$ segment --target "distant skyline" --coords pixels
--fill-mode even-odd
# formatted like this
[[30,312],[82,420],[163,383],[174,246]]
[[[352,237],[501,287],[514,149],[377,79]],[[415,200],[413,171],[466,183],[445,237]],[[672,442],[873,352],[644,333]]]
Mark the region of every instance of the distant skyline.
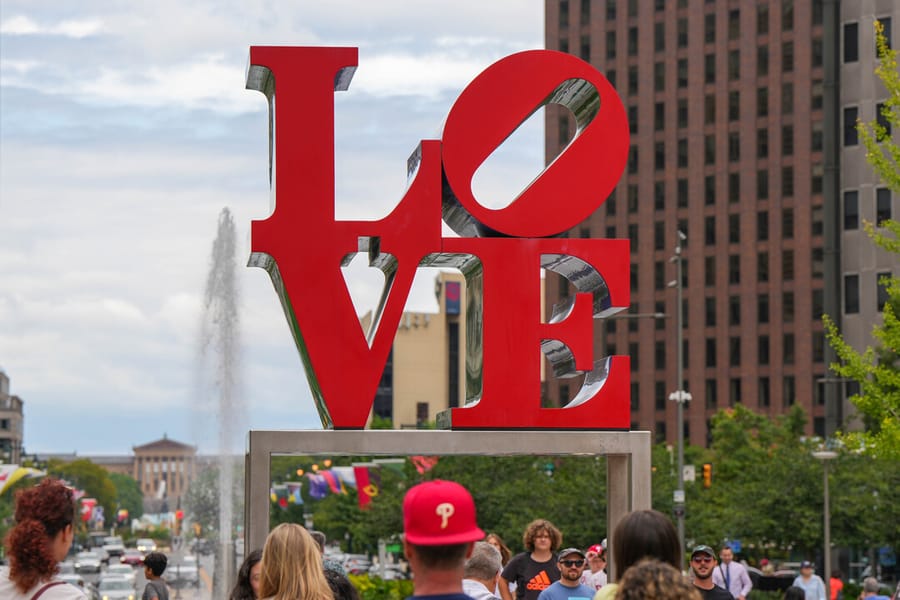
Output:
[[[269,215],[267,113],[263,95],[243,89],[250,44],[359,46],[359,65],[349,90],[335,94],[337,218],[374,219],[388,213],[406,186],[406,159],[421,139],[436,137],[453,101],[468,82],[498,58],[543,45],[543,2],[511,0],[423,4],[397,0],[281,3],[160,2],[128,4],[91,0],[71,4],[6,0],[0,11],[0,336],[0,364],[25,407],[24,445],[26,453],[130,454],[132,447],[167,436],[212,454],[218,447],[212,406],[197,405],[197,338],[204,286],[219,212],[229,206],[237,225],[242,352],[241,359],[243,411],[238,429],[320,428],[301,363],[271,281],[263,270],[247,268],[250,221]],[[543,126],[538,115],[517,133],[476,182],[476,190],[491,198],[511,198],[543,165]],[[375,303],[377,278],[353,264],[349,286],[361,313]],[[407,308],[434,312],[433,272],[423,270]],[[233,443],[235,453],[244,447],[241,438]]]

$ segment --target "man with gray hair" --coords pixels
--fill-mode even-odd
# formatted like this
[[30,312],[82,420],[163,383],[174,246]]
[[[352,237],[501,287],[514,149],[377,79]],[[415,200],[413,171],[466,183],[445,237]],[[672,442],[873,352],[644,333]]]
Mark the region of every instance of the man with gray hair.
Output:
[[873,577],[868,577],[864,579],[862,593],[860,597],[866,600],[889,600],[891,599],[887,596],[879,594],[880,589],[880,585],[877,579]]
[[476,600],[499,600],[498,596],[494,593],[502,566],[501,557],[499,550],[487,542],[480,541],[475,543],[472,554],[465,564],[463,584],[463,592]]

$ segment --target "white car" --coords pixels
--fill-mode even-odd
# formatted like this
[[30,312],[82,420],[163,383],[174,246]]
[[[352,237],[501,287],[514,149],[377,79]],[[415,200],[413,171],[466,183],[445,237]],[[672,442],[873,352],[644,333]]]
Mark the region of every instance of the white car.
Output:
[[75,558],[74,565],[76,573],[89,573],[87,572],[99,573],[101,569],[101,556],[95,552],[85,551],[77,554]]
[[135,600],[136,595],[134,585],[125,578],[117,576],[107,576],[100,579],[98,590],[103,600]]
[[198,564],[195,556],[185,554],[180,563],[170,563],[166,570],[166,575],[178,584],[187,585],[199,586],[200,582]]
[[149,538],[141,538],[136,541],[136,549],[144,554],[155,551],[157,550],[157,546],[154,540]]
[[105,576],[120,576],[130,581],[133,587],[136,583],[136,576],[134,568],[126,564],[116,564],[112,563],[106,568]]

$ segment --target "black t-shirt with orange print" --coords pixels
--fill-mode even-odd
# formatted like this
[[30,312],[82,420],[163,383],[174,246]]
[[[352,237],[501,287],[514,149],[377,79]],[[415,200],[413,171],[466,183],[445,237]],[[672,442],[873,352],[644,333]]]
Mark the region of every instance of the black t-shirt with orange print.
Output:
[[560,572],[558,567],[556,554],[545,562],[538,562],[531,558],[530,552],[523,552],[513,557],[502,571],[502,577],[511,583],[516,583],[516,600],[537,600],[539,593],[561,578]]

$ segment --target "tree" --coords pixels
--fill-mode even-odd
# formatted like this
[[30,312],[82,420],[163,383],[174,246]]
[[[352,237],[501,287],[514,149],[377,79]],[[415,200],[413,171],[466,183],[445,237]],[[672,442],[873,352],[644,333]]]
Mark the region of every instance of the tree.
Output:
[[109,476],[116,489],[118,504],[118,508],[128,510],[128,520],[140,518],[143,514],[143,495],[138,482],[130,476],[118,473],[111,473]]
[[114,523],[117,505],[117,493],[116,488],[105,469],[87,459],[78,459],[68,463],[52,460],[48,466],[48,472],[52,475],[68,481],[72,486],[84,491],[87,497],[95,498],[97,502],[103,509],[106,524]]
[[[836,375],[859,382],[860,392],[850,399],[863,416],[867,427],[866,431],[845,433],[842,437],[849,446],[860,447],[871,454],[900,459],[900,276],[883,277],[879,283],[885,287],[888,298],[883,311],[883,324],[873,326],[872,335],[878,345],[877,349],[869,346],[861,353],[845,342],[835,324],[826,314],[823,318],[827,337],[839,361],[831,366]],[[867,150],[866,157],[884,183],[896,194],[900,192],[900,147],[891,140],[889,131],[897,131],[900,126],[900,73],[897,68],[897,51],[888,47],[882,23],[875,21],[878,51],[881,61],[875,72],[887,88],[889,96],[880,114],[881,122],[877,119],[867,125],[859,121],[857,128]],[[878,231],[872,223],[864,223],[865,229],[876,245],[889,252],[900,256],[900,222],[887,220],[877,224],[883,231]]]
[[[185,521],[199,524],[204,532],[208,532],[207,538],[216,539],[218,535],[219,523],[220,504],[223,492],[219,488],[219,467],[209,467],[200,472],[196,478],[192,481],[184,497],[184,508],[187,514]],[[241,461],[235,461],[234,470],[233,489],[228,492],[232,495],[232,529],[243,522],[244,502],[244,475]]]

